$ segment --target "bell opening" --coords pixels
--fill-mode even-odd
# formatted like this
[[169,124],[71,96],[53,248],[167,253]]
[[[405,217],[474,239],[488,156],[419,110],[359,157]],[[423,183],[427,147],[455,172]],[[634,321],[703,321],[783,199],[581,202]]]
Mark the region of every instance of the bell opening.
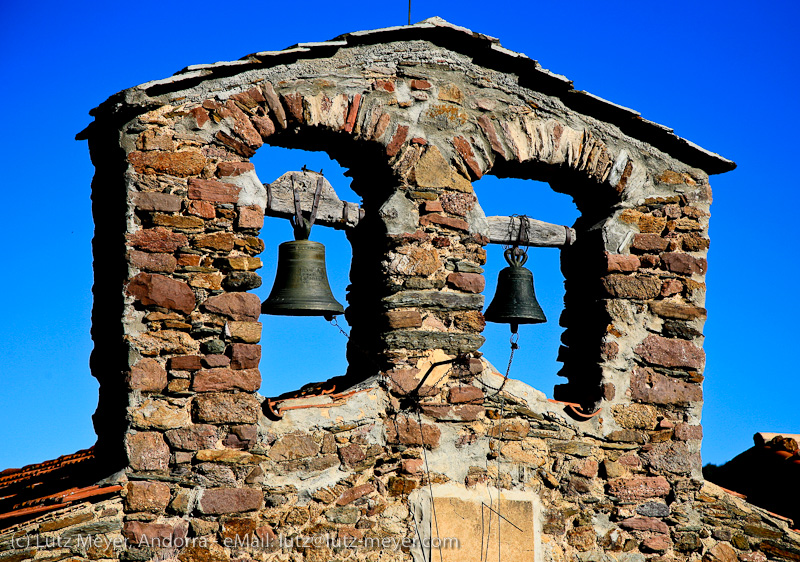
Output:
[[[279,246],[295,239],[292,226],[288,219],[267,216],[259,236],[266,247],[261,255],[263,266],[258,272],[264,283],[253,291],[262,301],[263,336],[260,342],[262,353],[259,367],[262,374],[262,386],[259,392],[264,396],[273,397],[299,389],[309,383],[323,381],[345,374],[347,370],[347,338],[329,321],[334,319],[349,333],[349,328],[343,317],[346,289],[349,284],[352,249],[345,233],[316,223],[310,231],[309,241],[324,246],[324,260],[327,282],[332,300],[337,306],[332,310],[325,308],[301,315],[275,311],[267,312],[264,308],[272,293],[279,263]],[[323,152],[315,152],[264,145],[251,160],[262,182],[271,182],[288,171],[301,171],[305,165],[308,170],[322,171],[341,199],[358,203],[361,198],[350,189],[350,179],[343,174],[347,171]]]
[[[487,254],[486,263],[482,266],[486,283],[484,317],[487,322],[483,332],[486,341],[481,349],[488,360],[504,373],[509,357],[509,333],[517,334],[519,338],[509,376],[526,383],[553,397],[553,388],[565,382],[558,374],[562,366],[557,360],[563,329],[558,322],[564,307],[564,277],[561,270],[561,249],[549,247],[527,247],[527,259],[522,268],[511,268],[504,257],[506,248],[498,243],[485,246]],[[545,182],[496,177],[489,174],[473,184],[485,216],[501,216],[522,215],[556,224],[573,225],[580,214],[569,196],[556,192]],[[508,284],[521,283],[517,278],[501,282],[501,272],[506,269],[524,269],[528,272],[531,298],[524,298],[521,304],[513,295],[509,297]]]

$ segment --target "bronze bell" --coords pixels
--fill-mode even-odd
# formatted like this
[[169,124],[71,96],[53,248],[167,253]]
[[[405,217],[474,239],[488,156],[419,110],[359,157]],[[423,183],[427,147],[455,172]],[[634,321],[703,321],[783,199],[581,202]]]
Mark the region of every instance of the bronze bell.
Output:
[[518,325],[540,323],[546,322],[546,317],[536,298],[533,283],[533,273],[523,266],[527,259],[527,254],[515,246],[505,250],[504,256],[509,266],[499,272],[497,287],[495,297],[487,308],[484,317],[487,321],[499,323],[510,323],[511,333],[517,333]]
[[262,313],[276,315],[303,316],[312,316],[317,315],[329,318],[344,312],[343,306],[334,298],[328,282],[325,260],[325,249],[323,244],[304,239],[285,242],[279,245],[276,278],[269,297],[262,303]]
[[334,298],[328,282],[325,260],[325,249],[323,244],[308,240],[318,210],[323,183],[321,174],[317,179],[316,189],[309,218],[304,217],[301,210],[299,190],[294,186],[294,177],[292,176],[295,216],[291,219],[295,240],[285,242],[279,245],[276,278],[269,296],[262,304],[261,310],[263,314],[297,316],[323,316],[330,321],[335,316],[344,312],[343,306]]

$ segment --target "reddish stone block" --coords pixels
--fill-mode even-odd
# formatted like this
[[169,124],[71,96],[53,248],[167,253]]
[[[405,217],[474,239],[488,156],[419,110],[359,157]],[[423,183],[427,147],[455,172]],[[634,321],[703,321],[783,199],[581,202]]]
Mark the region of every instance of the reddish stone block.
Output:
[[249,393],[204,393],[196,397],[193,403],[196,419],[201,422],[216,424],[234,423],[239,424],[254,424],[258,422],[260,410],[260,404],[255,396]]
[[138,390],[144,392],[161,392],[167,385],[167,375],[166,371],[159,362],[152,358],[143,358],[138,361],[131,370],[127,378],[129,388],[133,390]]
[[419,223],[422,227],[431,224],[436,224],[448,227],[453,229],[467,232],[469,230],[469,226],[467,222],[461,219],[454,218],[436,214],[428,214],[420,218]]
[[657,533],[668,534],[669,530],[668,526],[662,521],[656,518],[650,517],[633,517],[622,521],[619,523],[621,527],[632,530],[643,531],[649,531]]
[[154,305],[180,311],[188,314],[194,309],[196,302],[194,293],[186,283],[156,274],[139,273],[128,283],[127,292],[145,305]]
[[338,506],[343,506],[348,504],[375,491],[375,485],[369,483],[354,487],[344,491],[335,503]]
[[477,403],[482,403],[484,398],[484,394],[482,390],[474,386],[458,386],[454,387],[451,387],[448,392],[448,402],[452,404],[464,403],[468,403],[472,402]]
[[372,138],[375,140],[378,140],[383,137],[390,123],[391,119],[390,115],[388,113],[384,113],[379,118],[375,127]]
[[188,427],[169,430],[165,432],[165,436],[170,446],[176,449],[194,451],[215,448],[218,438],[218,430],[214,425],[196,424]]
[[355,94],[352,103],[350,104],[348,112],[345,121],[344,130],[349,133],[353,130],[357,117],[362,97],[360,93],[359,94]]
[[702,400],[702,390],[699,386],[662,375],[648,368],[636,368],[631,378],[630,388],[632,399],[640,402],[647,403],[667,405],[673,404],[678,405],[685,405]]
[[655,233],[638,233],[634,235],[631,248],[647,252],[660,252],[666,250],[668,244],[668,240]]
[[625,477],[612,479],[608,481],[609,493],[623,500],[639,500],[657,497],[662,497],[667,496],[670,492],[670,483],[662,476],[651,477],[641,476]]
[[157,512],[163,511],[167,506],[171,498],[171,494],[169,485],[163,482],[131,481],[126,486],[126,495],[125,499],[126,511],[140,512],[144,511]]
[[484,175],[480,165],[476,159],[470,143],[464,138],[460,136],[455,136],[452,141],[453,145],[464,161],[475,179],[479,179]]
[[418,145],[423,146],[427,145],[427,140],[421,137],[414,137],[411,139],[411,143],[414,144]]
[[696,258],[684,253],[668,252],[661,255],[661,261],[667,270],[677,273],[686,275],[699,274],[705,274],[707,270],[707,260],[704,258]]
[[410,82],[411,89],[418,90],[429,90],[432,86],[430,82],[426,80],[420,79],[412,79]]
[[597,461],[593,459],[584,459],[579,461],[577,465],[573,471],[577,474],[583,476],[587,478],[593,478],[598,475],[599,465]]
[[603,278],[602,282],[607,293],[611,296],[619,298],[629,299],[646,300],[656,298],[660,293],[661,283],[660,279],[653,277],[632,276],[623,274],[613,273]]
[[178,152],[169,152],[155,151],[149,152],[133,151],[128,156],[128,160],[138,174],[167,174],[179,177],[185,177],[199,175],[202,171],[206,164],[206,158],[197,150],[187,150]]
[[492,150],[499,155],[505,157],[505,151],[492,121],[488,116],[483,115],[478,119],[478,123],[486,136],[490,142]]
[[372,83],[373,90],[380,90],[388,92],[395,92],[395,86],[393,80],[377,79]]
[[211,354],[205,355],[202,359],[203,366],[207,368],[226,367],[230,366],[230,359],[226,355],[218,354]]
[[229,489],[221,488],[215,489],[205,490],[202,494],[198,503],[200,512],[207,515],[215,515],[231,513],[239,513],[258,509],[262,506],[263,500],[263,493],[259,490],[251,488],[239,488]]
[[423,467],[423,459],[403,459],[401,462],[401,471],[406,474],[413,475],[422,473]]
[[613,360],[617,355],[619,351],[619,346],[616,342],[612,341],[610,342],[604,342],[601,346],[601,353],[605,358],[609,360]]
[[208,112],[204,108],[200,107],[196,107],[189,111],[191,115],[195,120],[196,124],[196,128],[202,128],[210,119]]
[[683,283],[677,279],[668,279],[663,282],[660,293],[662,297],[666,297],[681,293],[684,287]]
[[191,389],[197,392],[221,392],[233,390],[240,390],[249,392],[253,392],[259,389],[261,385],[261,376],[258,369],[252,369],[234,370],[223,367],[217,368],[203,369],[196,372],[192,381]]
[[201,369],[202,367],[201,361],[202,357],[196,356],[183,355],[171,358],[169,365],[171,370],[181,370],[192,371]]
[[257,321],[261,312],[261,303],[259,297],[255,294],[239,292],[227,293],[209,298],[203,303],[203,307],[207,312],[218,314],[229,317],[237,321]]
[[183,266],[198,266],[201,264],[202,256],[195,254],[180,254],[178,258],[178,265]]
[[642,255],[640,257],[641,267],[648,269],[654,269],[658,267],[660,263],[660,258],[656,255]]
[[156,253],[171,253],[179,248],[188,244],[188,240],[186,236],[182,234],[173,232],[162,227],[157,227],[152,229],[143,229],[128,235],[128,240],[129,244],[144,251]]
[[228,352],[230,356],[230,364],[231,368],[236,370],[243,369],[257,368],[259,364],[261,356],[261,346],[255,344],[233,343],[228,348]]
[[438,446],[441,433],[440,429],[434,425],[426,424],[421,424],[405,416],[401,415],[386,421],[386,428],[387,442],[416,446],[424,446],[428,448],[434,448]]
[[176,195],[164,193],[148,192],[137,192],[132,194],[133,205],[139,210],[144,211],[179,212],[181,209],[182,198]]
[[262,229],[264,222],[264,211],[258,206],[239,207],[239,214],[237,224],[238,228],[243,229]]
[[276,129],[275,125],[272,120],[265,116],[254,115],[249,118],[254,128],[260,136],[261,138],[265,140],[275,133]]
[[173,272],[177,266],[177,260],[173,255],[165,253],[151,253],[134,250],[129,251],[129,258],[131,265],[139,269],[152,272],[167,273]]
[[256,87],[253,87],[246,91],[236,94],[230,96],[230,99],[240,102],[247,108],[252,109],[258,106],[258,105],[266,102],[261,90]]
[[691,425],[684,423],[680,423],[675,426],[674,434],[675,439],[682,441],[699,440],[703,437],[702,425]]
[[422,205],[422,211],[426,213],[440,213],[444,211],[441,201],[435,200],[437,201],[425,201]]
[[286,117],[299,123],[304,123],[303,96],[299,93],[291,93],[293,94],[282,95],[281,98],[286,109]]
[[649,363],[666,367],[681,367],[693,369],[702,369],[705,362],[705,356],[704,351],[685,339],[670,339],[651,334],[633,351]]
[[447,283],[452,287],[466,292],[478,294],[484,290],[485,286],[485,279],[482,274],[472,273],[452,273],[447,276]]
[[233,235],[228,232],[216,232],[208,234],[196,236],[192,241],[192,245],[198,248],[204,248],[217,251],[225,252],[229,252],[233,250],[235,244]]
[[355,467],[366,459],[366,455],[362,447],[354,443],[338,448],[338,453],[341,463],[351,468]]
[[238,186],[224,183],[213,180],[205,180],[191,177],[188,181],[188,195],[189,199],[221,203],[237,203],[240,189]]
[[166,471],[169,463],[170,450],[161,433],[155,432],[140,432],[127,436],[126,446],[130,465],[134,470],[153,471]]
[[642,542],[642,546],[645,551],[663,552],[672,548],[672,542],[668,534],[659,534],[647,537]]
[[389,157],[395,156],[399,151],[405,141],[408,133],[409,127],[405,125],[400,125],[387,146],[386,152]]
[[607,251],[606,255],[607,261],[607,272],[611,273],[618,272],[633,272],[638,270],[641,264],[638,257],[631,255],[610,254]]
[[247,162],[220,162],[217,166],[217,177],[235,177],[248,172],[255,170],[254,164]]
[[681,235],[681,241],[682,249],[688,252],[695,252],[704,251],[708,249],[710,245],[709,239],[696,232]]
[[[249,158],[255,155],[256,150],[247,143],[242,141],[222,131],[218,131],[215,135],[215,139],[230,149],[237,154],[246,158]],[[257,132],[253,131],[254,132],[257,136]]]
[[216,215],[216,210],[213,204],[206,201],[194,200],[187,203],[187,212],[192,215],[207,219],[213,219]]
[[418,389],[420,381],[415,376],[420,370],[413,368],[408,369],[393,369],[387,372],[386,375],[392,391],[401,395],[405,395],[414,392],[418,395],[423,397],[438,394],[438,389],[429,385],[425,385]]
[[160,523],[148,523],[137,521],[126,521],[122,530],[122,535],[130,543],[134,545],[159,544],[165,544],[173,538],[174,529],[171,525]]

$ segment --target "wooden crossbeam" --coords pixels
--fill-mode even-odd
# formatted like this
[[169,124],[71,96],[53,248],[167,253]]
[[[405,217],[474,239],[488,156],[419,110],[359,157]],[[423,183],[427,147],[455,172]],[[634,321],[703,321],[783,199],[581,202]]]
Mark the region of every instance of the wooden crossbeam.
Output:
[[527,237],[524,230],[520,236],[520,225],[523,220],[519,217],[491,216],[486,218],[489,225],[489,235],[490,243],[509,245],[517,243],[522,246],[553,247],[563,247],[574,243],[576,236],[575,230],[569,227],[545,222],[534,219],[527,218]]
[[286,218],[295,216],[294,189],[298,189],[301,209],[307,217],[311,210],[318,181],[321,177],[323,183],[315,223],[338,229],[345,229],[354,227],[364,215],[364,210],[357,204],[340,200],[328,180],[318,173],[310,171],[295,171],[286,173],[270,184],[263,184],[267,191],[267,200],[265,215]]
[[[323,181],[315,223],[342,230],[355,227],[364,216],[364,210],[357,204],[341,200],[329,182],[321,174],[311,171],[293,171],[286,173],[270,184],[264,184],[267,192],[266,216],[289,218],[295,215],[294,189],[298,190],[301,210],[308,217],[312,207],[318,180]],[[489,243],[508,245],[517,243],[522,246],[559,247],[569,245],[575,241],[576,234],[574,229],[533,219],[527,219],[527,229],[520,235],[521,217],[490,216],[486,218],[489,228]]]

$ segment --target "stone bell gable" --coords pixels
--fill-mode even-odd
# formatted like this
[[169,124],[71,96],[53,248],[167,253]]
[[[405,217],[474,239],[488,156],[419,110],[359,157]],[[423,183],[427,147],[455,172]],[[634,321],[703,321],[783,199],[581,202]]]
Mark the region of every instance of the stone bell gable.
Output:
[[[96,170],[91,193],[96,227],[92,370],[100,385],[95,453],[119,487],[113,524],[94,534],[128,541],[99,557],[150,561],[170,542],[182,562],[208,560],[582,560],[735,560],[798,559],[800,542],[785,522],[702,480],[700,459],[706,255],[711,194],[708,175],[733,170],[731,161],[702,149],[628,109],[573,89],[570,81],[488,37],[434,18],[416,25],[350,34],[329,41],[250,55],[238,61],[191,66],[175,75],[120,92],[91,112],[95,120],[84,132]],[[265,398],[257,391],[277,375],[261,357],[260,340],[272,337],[260,322],[259,267],[274,254],[266,251],[258,232],[276,211],[279,185],[264,184],[250,158],[267,145],[325,151],[346,169],[362,202],[322,220],[345,231],[354,251],[345,316],[350,332],[347,374],[282,396]],[[561,360],[566,383],[555,388],[554,398],[499,373],[482,357],[485,245],[505,241],[495,226],[509,217],[486,217],[471,183],[487,174],[544,181],[573,198],[581,215],[572,228],[535,223],[535,244],[559,248],[566,287]],[[304,171],[285,177],[308,198],[317,175]]]

